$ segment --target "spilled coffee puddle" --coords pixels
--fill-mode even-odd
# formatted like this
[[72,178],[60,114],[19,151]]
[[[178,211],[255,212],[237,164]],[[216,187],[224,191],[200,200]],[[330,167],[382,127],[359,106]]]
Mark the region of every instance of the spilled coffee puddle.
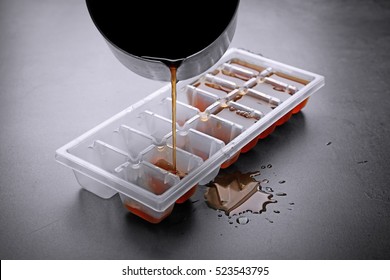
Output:
[[254,176],[260,175],[260,172],[247,173],[235,172],[236,173],[219,175],[215,179],[209,186],[205,194],[206,201],[209,206],[210,207],[215,209],[224,211],[226,215],[230,216],[240,214],[247,211],[258,212],[262,212],[265,208],[265,204],[273,202],[271,199],[272,195],[260,190],[260,183],[254,179]]
[[[238,171],[228,174],[219,174],[213,182],[209,183],[205,195],[206,202],[209,207],[219,211],[218,217],[221,219],[223,211],[228,218],[229,224],[235,224],[244,225],[249,223],[248,214],[260,214],[266,212],[267,204],[279,202],[273,197],[283,198],[287,196],[286,192],[279,191],[279,188],[287,182],[284,180],[279,180],[276,187],[273,188],[269,186],[270,180],[268,179],[257,180],[254,178],[262,175],[260,171],[246,173],[242,173]],[[262,172],[273,167],[270,163],[266,166],[261,166]],[[271,217],[264,218],[270,223],[274,223]],[[276,214],[280,214],[280,210],[275,210],[271,213]],[[290,207],[295,204],[290,202],[289,205]],[[292,208],[288,208],[287,210],[292,210]],[[275,193],[274,188],[276,189]]]

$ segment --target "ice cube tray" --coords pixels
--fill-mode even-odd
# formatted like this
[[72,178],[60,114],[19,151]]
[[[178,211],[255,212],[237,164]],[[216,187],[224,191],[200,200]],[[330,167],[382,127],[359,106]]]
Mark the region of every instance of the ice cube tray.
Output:
[[131,212],[152,223],[158,223],[170,214],[175,204],[185,202],[194,192],[198,184],[205,184],[214,179],[221,168],[226,168],[236,161],[241,153],[247,152],[257,144],[258,140],[266,137],[278,126],[283,124],[294,114],[299,112],[307,103],[309,96],[324,85],[324,78],[319,75],[268,59],[259,55],[240,49],[229,49],[218,63],[206,73],[189,80],[178,82],[177,123],[177,166],[181,176],[168,172],[161,162],[172,162],[171,129],[171,112],[170,85],[165,86],[114,116],[57,150],[56,160],[72,169],[81,187],[103,198],[109,198],[118,193],[125,207]]

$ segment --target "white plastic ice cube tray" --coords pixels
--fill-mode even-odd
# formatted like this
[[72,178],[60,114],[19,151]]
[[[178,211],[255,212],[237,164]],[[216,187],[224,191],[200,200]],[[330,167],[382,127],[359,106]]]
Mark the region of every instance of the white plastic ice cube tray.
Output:
[[171,90],[169,84],[160,89],[77,138],[56,151],[56,160],[73,169],[78,182],[82,187],[103,198],[109,198],[118,192],[123,203],[133,213],[153,223],[159,222],[170,214],[176,202],[183,202],[193,194],[198,183],[205,184],[214,179],[220,169],[229,166],[239,157],[240,152],[246,152],[256,145],[257,141],[267,136],[277,126],[282,124],[306,104],[308,97],[324,85],[324,78],[319,75],[274,61],[241,49],[229,49],[219,62],[206,73],[195,78],[178,83],[177,124],[177,169],[186,176],[181,178],[155,165],[161,159],[172,162],[171,131]]

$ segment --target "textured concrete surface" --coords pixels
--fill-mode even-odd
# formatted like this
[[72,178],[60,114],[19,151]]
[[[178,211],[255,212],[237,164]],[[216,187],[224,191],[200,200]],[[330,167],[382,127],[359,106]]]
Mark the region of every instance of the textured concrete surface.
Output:
[[[159,225],[150,225],[129,213],[122,207],[118,195],[105,201],[81,189],[70,170],[55,162],[54,155],[56,149],[160,87],[163,83],[150,81],[131,73],[116,61],[89,18],[84,1],[22,1],[2,0],[0,5],[0,259],[390,259],[389,123],[390,55],[390,6],[388,1],[286,1],[242,0],[239,12],[238,25],[232,46],[245,48],[273,59],[324,75],[326,79],[326,86],[313,96],[305,109],[246,154],[227,171],[262,171],[261,179],[269,179],[269,187],[287,193],[260,215],[246,214],[250,221],[247,225],[230,224],[227,218],[208,208],[203,199],[204,188],[200,188],[191,201],[177,207],[171,217]],[[272,164],[272,168],[261,169],[262,165]]]

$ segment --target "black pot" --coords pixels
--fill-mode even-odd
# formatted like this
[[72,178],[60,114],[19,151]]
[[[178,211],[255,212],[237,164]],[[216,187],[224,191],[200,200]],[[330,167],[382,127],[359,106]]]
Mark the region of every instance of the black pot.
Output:
[[170,81],[170,72],[167,65],[174,64],[179,65],[177,72],[177,80],[183,80],[201,74],[217,62],[227,49],[232,40],[236,28],[237,12],[240,0],[210,1],[199,0],[190,2],[182,1],[149,1],[145,0],[138,2],[127,0],[86,0],[89,12],[96,26],[107,42],[111,50],[120,62],[130,70],[144,77],[156,80]]

